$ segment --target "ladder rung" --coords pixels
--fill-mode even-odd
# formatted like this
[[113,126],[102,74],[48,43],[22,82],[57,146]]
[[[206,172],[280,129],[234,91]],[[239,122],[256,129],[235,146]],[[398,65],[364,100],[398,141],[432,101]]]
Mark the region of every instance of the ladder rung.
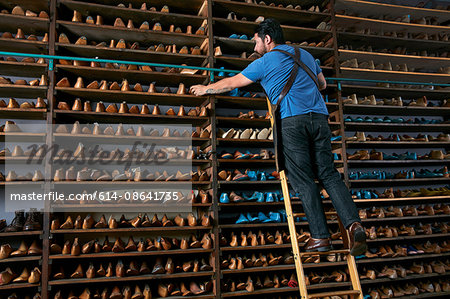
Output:
[[[295,217],[304,217],[307,215],[304,213],[293,213],[292,216]],[[337,215],[337,212],[325,212],[325,215],[330,215],[328,216]]]
[[339,291],[327,292],[311,294],[308,294],[308,298],[318,298],[335,296],[352,295],[359,295],[361,291],[357,290],[346,290],[344,291]]
[[301,252],[300,255],[301,256],[320,255],[325,255],[341,253],[344,254],[349,254],[349,250],[348,249],[344,249],[342,250],[333,250],[321,252],[319,251],[305,252]]

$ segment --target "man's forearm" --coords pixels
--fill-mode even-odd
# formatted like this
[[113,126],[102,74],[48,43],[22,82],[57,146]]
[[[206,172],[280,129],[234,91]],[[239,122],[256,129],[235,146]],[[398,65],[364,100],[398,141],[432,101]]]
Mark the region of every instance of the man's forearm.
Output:
[[190,92],[198,96],[209,94],[217,94],[227,92],[237,88],[244,87],[254,82],[252,81],[241,74],[237,74],[237,75],[223,79],[215,83],[210,84],[206,86],[200,84],[191,86]]
[[234,88],[229,84],[230,82],[228,81],[231,81],[230,78],[226,78],[214,83],[207,85],[206,95],[207,94],[217,94],[231,91]]

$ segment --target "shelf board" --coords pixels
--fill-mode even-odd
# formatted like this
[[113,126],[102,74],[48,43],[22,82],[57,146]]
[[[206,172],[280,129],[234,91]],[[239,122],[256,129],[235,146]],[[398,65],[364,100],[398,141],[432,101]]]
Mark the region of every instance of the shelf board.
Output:
[[[448,47],[448,42],[442,41],[430,40],[407,38],[400,38],[378,35],[370,35],[357,33],[347,32],[338,32],[337,33],[339,45],[348,45],[352,44],[354,47],[358,47],[370,45],[382,45],[387,48],[405,47],[410,50],[414,50],[418,51],[423,50],[439,52],[444,52]],[[398,29],[392,29],[395,31]]]
[[[217,144],[223,146],[236,146],[257,147],[273,147],[273,140],[266,140],[244,139],[233,139],[217,138]],[[340,141],[331,141],[332,146],[335,145],[339,145],[343,143]]]
[[216,118],[220,126],[231,127],[243,127],[248,128],[246,127],[259,128],[269,128],[270,126],[270,121],[269,119],[261,118],[257,118],[253,119],[247,118],[229,117],[223,116],[217,116]]
[[[203,3],[203,0],[194,0],[187,2],[175,0],[154,0],[151,2],[151,6],[147,5],[148,9],[152,6],[154,6],[158,9],[161,9],[164,5],[168,5],[171,10],[188,14],[197,14],[199,10]],[[96,0],[96,3],[112,6],[109,8],[115,8],[111,5],[116,5],[120,1],[110,0]],[[141,4],[141,1],[133,1],[134,8],[140,8]],[[84,1],[86,0],[81,0]]]
[[375,167],[373,166],[381,167],[379,166],[386,167],[390,167],[398,165],[398,166],[413,165],[443,165],[450,164],[450,160],[347,160],[349,167]]
[[355,141],[346,141],[347,147],[352,148],[402,148],[406,147],[413,148],[440,148],[444,147],[445,148],[450,147],[450,142],[423,142],[401,141],[367,141],[363,142]]
[[52,280],[47,283],[51,286],[56,286],[74,284],[80,284],[103,283],[110,283],[138,281],[149,280],[169,279],[184,278],[201,277],[205,277],[213,275],[215,273],[212,271],[205,271],[203,272],[188,272],[184,273],[164,274],[153,274],[132,276],[120,277],[99,277],[90,279],[86,278],[74,279],[70,279]]
[[[427,197],[423,197],[416,197],[394,198],[389,198],[367,199],[353,199],[357,206],[361,207],[365,205],[372,206],[375,204],[386,204],[388,203],[392,205],[403,205],[407,202],[450,202],[450,196],[439,196]],[[219,203],[220,208],[230,208],[243,207],[252,206],[250,207],[273,208],[279,206],[284,207],[284,201],[276,202],[269,202],[271,203],[263,202],[252,202],[245,201],[237,203],[227,203],[229,204]],[[302,202],[292,197],[292,205],[302,205]],[[331,200],[322,200],[322,204],[331,204]]]
[[420,24],[408,23],[397,22],[384,20],[372,19],[367,18],[336,14],[336,27],[360,27],[366,29],[370,29],[375,31],[379,31],[381,27],[385,31],[406,31],[409,33],[420,33],[424,32],[433,34],[436,33],[450,33],[450,27],[446,26],[424,25]]
[[29,283],[14,283],[3,285],[0,286],[0,291],[5,290],[10,290],[26,288],[37,288],[41,286],[40,282],[38,283],[33,284]]
[[257,165],[264,164],[273,165],[275,164],[275,160],[271,159],[224,159],[218,158],[218,162],[219,166],[222,164],[228,164],[245,165],[249,164],[250,165],[259,164]]
[[[214,32],[216,36],[228,36],[232,33],[241,34],[246,34],[249,39],[254,36],[254,31],[258,24],[257,22],[230,20],[222,18],[213,17],[212,19],[216,29]],[[327,30],[321,30],[313,28],[298,27],[283,25],[281,25],[284,35],[285,39],[294,43],[300,43],[306,40],[314,40],[318,42],[323,39],[331,36],[331,31]]]
[[185,250],[177,249],[173,250],[153,251],[147,251],[141,252],[137,251],[116,253],[109,252],[82,254],[78,256],[73,256],[69,254],[65,255],[61,254],[55,255],[50,255],[49,258],[51,260],[70,260],[79,259],[102,258],[109,258],[130,257],[134,257],[160,255],[170,255],[193,254],[197,254],[208,253],[213,252],[213,249],[207,249],[199,248],[201,249],[194,248],[196,249],[189,249]]
[[28,77],[39,78],[43,74],[47,73],[47,64],[29,63],[24,62],[20,62],[0,61],[0,67],[2,71],[1,75],[7,75],[21,77]]
[[136,136],[124,136],[102,135],[73,134],[67,133],[54,133],[53,136],[57,139],[68,139],[89,140],[89,139],[101,141],[102,143],[109,144],[130,144],[131,142],[138,141],[144,142],[145,141],[152,142],[152,144],[165,145],[202,145],[210,143],[211,140],[208,138],[193,138],[171,137],[158,137],[144,136],[140,137]]
[[70,87],[56,87],[55,89],[58,94],[69,95],[87,100],[96,101],[101,100],[107,102],[112,102],[120,103],[124,101],[128,103],[134,103],[138,104],[143,103],[151,104],[164,103],[167,105],[182,105],[190,107],[191,106],[199,106],[206,101],[206,97],[198,97],[194,95],[183,95],[159,93],[138,92],[132,91],[126,92],[111,90],[107,90],[105,91],[97,89],[82,89]]
[[207,76],[199,75],[186,75],[178,73],[156,72],[152,72],[136,70],[130,70],[110,69],[94,67],[86,67],[63,65],[58,64],[56,67],[61,73],[83,77],[86,86],[90,81],[97,80],[116,81],[120,82],[124,79],[126,79],[132,83],[140,82],[144,84],[148,82],[157,82],[158,85],[162,86],[166,85],[175,86],[182,82],[187,86],[204,83],[207,79]]
[[27,231],[9,232],[0,232],[0,237],[16,237],[29,236],[33,236],[42,235],[44,231],[40,230],[36,230],[38,231]]
[[399,79],[400,75],[403,81],[415,82],[438,83],[448,83],[450,79],[450,74],[431,73],[409,72],[394,71],[380,70],[375,70],[354,68],[344,67],[340,67],[341,72],[344,77],[351,78],[365,79],[380,80],[389,80],[394,81]]
[[353,180],[349,180],[349,182],[352,186],[355,185],[367,184],[368,185],[409,185],[416,184],[414,185],[423,184],[444,184],[450,181],[450,178],[444,178],[440,177],[438,178],[426,178],[404,179],[391,179],[379,180],[375,179]]
[[192,185],[193,186],[200,186],[209,185],[212,181],[137,181],[139,182],[131,181],[59,181],[55,182],[51,182],[55,185],[63,186],[92,185],[102,185],[106,186],[110,185],[117,186],[123,185],[135,188],[140,187],[147,187],[145,186],[152,187],[165,186],[167,187],[172,186],[172,188],[179,186],[183,186],[187,187]]
[[400,17],[404,15],[411,15],[411,19],[433,16],[440,22],[448,21],[448,11],[435,9],[421,8],[410,6],[399,5],[384,3],[374,2],[370,1],[352,0],[342,0],[336,3],[335,10],[350,10],[357,13],[365,15],[380,15],[394,17]]
[[227,96],[215,95],[216,108],[227,108],[246,109],[244,108],[259,110],[267,110],[267,102],[265,98],[259,98],[237,97]]
[[404,222],[409,221],[438,221],[440,220],[445,221],[445,219],[450,218],[450,215],[431,215],[433,216],[426,215],[422,215],[420,216],[411,216],[395,217],[375,218],[366,218],[361,220],[365,223],[385,222],[394,221]]
[[264,140],[244,139],[233,139],[217,138],[217,145],[224,146],[237,146],[258,147],[273,147],[273,140]]
[[[425,95],[429,99],[438,100],[442,100],[448,98],[449,89],[439,89],[433,90],[421,88],[410,88],[388,87],[380,87],[368,85],[367,86],[357,85],[342,84],[342,89],[344,94],[350,94],[355,93],[359,96],[366,96],[374,94],[379,97],[387,97],[400,96],[410,98],[417,98],[421,97]],[[413,111],[412,107],[402,107],[399,109],[411,109],[410,112]],[[427,109],[441,109],[436,107],[430,107]],[[419,109],[423,108],[417,107]]]
[[344,104],[344,113],[349,114],[358,113],[363,114],[367,114],[374,115],[372,114],[391,115],[397,115],[420,116],[450,116],[450,107],[429,107],[407,106],[394,106],[374,105]]
[[218,180],[218,183],[219,187],[227,185],[232,186],[240,186],[253,185],[253,186],[257,185],[261,186],[266,185],[279,185],[281,184],[279,180],[258,181],[249,181],[251,180],[243,181],[230,181]]
[[[219,224],[220,229],[242,229],[265,228],[274,228],[287,227],[287,222],[282,222],[280,223],[260,223],[238,224]],[[450,233],[442,233],[440,234],[425,235],[405,236],[401,236],[394,238],[379,238],[372,240],[368,239],[367,242],[377,242],[396,241],[413,240],[417,239],[436,238],[442,238],[449,237]],[[403,217],[390,217],[388,218],[381,218],[377,220],[371,219],[362,219],[362,223],[379,222],[388,222],[393,220],[404,221]],[[300,222],[295,222],[295,225],[300,226],[308,226],[308,221],[302,221]],[[328,225],[334,224],[332,225],[338,224],[336,220],[326,220]],[[414,220],[421,221],[421,216],[414,216],[409,220]],[[342,240],[333,240],[332,243],[335,244],[342,244]],[[433,217],[429,220],[433,221]],[[442,215],[445,216],[449,215]]]
[[7,156],[9,157],[2,156],[1,158],[0,156],[0,163],[2,164],[9,163],[13,164],[20,163],[31,163],[35,162],[36,163],[40,163],[39,160],[35,159],[29,161],[30,157],[26,156],[18,157]]
[[[178,46],[198,46],[200,47],[207,38],[207,35],[200,35],[180,33],[174,33],[163,31],[159,31],[135,29],[122,28],[104,25],[99,25],[83,24],[67,21],[57,21],[57,26],[66,30],[79,37],[84,36],[86,37],[88,41],[95,40],[108,41],[112,39],[116,40],[123,39],[126,41],[148,43],[152,42],[157,44],[161,43],[166,44],[175,44]],[[194,33],[197,28],[193,29]]]
[[[177,26],[184,26],[191,25],[195,28],[200,27],[205,17],[189,14],[181,14],[172,12],[168,13],[159,12],[159,11],[154,12],[148,10],[144,11],[137,5],[133,8],[123,8],[111,5],[103,4],[90,3],[78,1],[62,0],[59,3],[70,11],[75,10],[79,11],[83,15],[83,19],[87,16],[102,15],[105,21],[110,20],[112,24],[116,18],[121,17],[125,23],[128,19],[132,19],[135,26],[139,26],[142,22],[150,20],[153,22],[158,22],[163,25],[174,24]],[[151,6],[156,5],[152,1]],[[173,5],[168,7],[173,9]],[[197,6],[200,1],[197,0]]]
[[[450,296],[450,291],[445,292],[443,291],[441,292],[423,293],[417,294],[419,295],[414,295],[414,298],[420,299],[421,298],[430,298],[437,297],[446,298]],[[406,295],[408,296],[397,297],[395,298],[402,299],[407,299],[412,297],[410,296]]]
[[405,261],[415,261],[419,259],[442,259],[450,256],[450,253],[442,253],[440,254],[417,254],[404,257],[384,258],[373,258],[357,259],[356,262],[358,264],[370,264],[375,263],[373,264],[380,263],[394,262]]
[[55,45],[59,55],[89,57],[97,57],[101,59],[112,59],[133,61],[148,62],[171,64],[184,64],[192,66],[201,66],[206,61],[207,57],[206,55],[176,54],[172,53],[150,51],[135,49],[134,50],[128,49],[121,49],[105,47],[98,47],[86,45],[87,46],[80,45],[56,43]]
[[195,226],[191,227],[187,226],[186,227],[172,226],[166,227],[151,227],[129,228],[105,229],[66,229],[50,230],[50,234],[78,234],[83,235],[81,234],[104,233],[125,233],[160,232],[182,231],[186,232],[201,230],[210,230],[213,228],[210,226],[206,227],[202,226]]
[[[169,160],[164,160],[164,165],[199,165],[210,164],[212,161],[209,159],[171,159]],[[117,159],[112,160],[110,159],[103,159],[97,158],[90,156],[86,156],[86,158],[85,159],[81,158],[70,157],[70,160],[75,162],[79,161],[81,162],[86,160],[89,159],[89,162],[94,162],[92,163],[98,162],[105,163],[117,161]],[[66,158],[61,159],[57,157],[55,157],[54,159],[53,157],[53,162],[63,162],[67,160]],[[137,160],[135,159],[120,159],[120,161],[125,162],[131,162]],[[0,157],[0,158],[0,162],[5,160],[6,159],[1,159],[5,157]],[[28,158],[20,158],[25,161]],[[150,161],[152,160],[147,160]]]
[[6,181],[1,181],[0,184],[0,186],[19,186],[23,185],[32,186],[36,186],[43,185],[44,183],[44,181],[32,182],[34,181],[12,181],[4,182]]
[[0,116],[7,118],[16,119],[37,119],[41,120],[46,118],[47,109],[36,109],[32,108],[28,109],[18,108],[0,108]]
[[30,133],[20,132],[8,133],[0,132],[0,140],[4,141],[4,140],[8,139],[8,142],[12,141],[21,142],[31,142],[35,141],[38,142],[40,141],[45,142],[46,133]]
[[16,33],[18,27],[22,28],[25,35],[33,34],[39,36],[43,36],[49,29],[49,25],[50,23],[48,19],[41,18],[37,17],[30,17],[17,15],[7,14],[0,14],[0,25],[3,32],[8,31],[12,33]]
[[[247,52],[249,56],[254,50],[254,45],[255,47],[254,41],[249,40],[233,39],[227,37],[223,37],[215,36],[214,38],[215,42],[215,46],[220,46],[223,53],[229,54],[233,53],[234,54],[239,55],[243,52]],[[333,55],[334,48],[317,47],[305,46],[300,46],[296,44],[290,44],[290,46],[301,48],[307,51],[315,57],[320,58],[326,56]]]
[[368,199],[354,199],[355,204],[356,203],[363,204],[365,203],[373,205],[375,203],[393,203],[399,205],[403,205],[405,201],[406,202],[412,201],[423,202],[446,202],[450,201],[450,196],[424,196],[422,197],[416,197],[390,198]]
[[450,58],[421,56],[407,55],[403,55],[387,53],[369,52],[363,51],[349,50],[345,50],[339,49],[339,57],[340,61],[356,58],[359,63],[372,60],[375,65],[381,63],[391,62],[392,65],[406,63],[408,68],[412,67],[416,69],[423,69],[425,66],[427,70],[436,70],[445,65],[450,64]]
[[[214,295],[195,295],[191,296],[171,296],[170,295],[171,299],[182,299],[191,298],[208,299],[214,299],[217,297]],[[155,299],[161,299],[165,297],[163,297],[151,297]]]
[[393,238],[378,238],[373,240],[367,239],[367,243],[374,243],[395,242],[399,242],[415,240],[421,240],[425,239],[426,240],[430,240],[435,238],[439,239],[440,238],[448,238],[450,235],[448,234],[433,234],[431,235],[425,235],[405,236],[401,236]]
[[[260,223],[240,224],[219,224],[220,229],[246,229],[259,228],[284,227],[288,227],[287,222],[283,223]],[[305,221],[303,222],[295,222],[295,225],[307,226],[309,224]]]
[[48,54],[48,44],[44,42],[38,41],[33,41],[16,39],[8,38],[0,38],[0,51],[15,52],[29,53],[38,54]]
[[[263,273],[274,271],[284,271],[295,270],[295,265],[293,264],[286,265],[282,264],[283,265],[278,265],[263,267],[252,267],[248,268],[231,270],[229,269],[221,269],[221,273],[224,275],[240,274],[243,273],[254,274],[260,272],[265,272]],[[304,263],[303,266],[305,269],[308,264]]]
[[[286,265],[282,264],[278,265],[263,267],[252,267],[248,268],[231,270],[229,269],[221,269],[221,273],[224,275],[237,274],[245,273],[254,274],[263,272],[280,271],[286,271],[295,270],[295,264],[290,264]],[[311,268],[318,269],[316,268],[335,267],[347,265],[345,261],[341,262],[332,262],[310,263],[303,263],[303,268],[306,269]]]
[[[246,16],[249,19],[255,19],[259,16],[263,16],[266,18],[274,18],[284,25],[296,26],[311,25],[311,23],[318,24],[330,17],[330,13],[312,12],[305,10],[292,9],[282,8],[243,2],[218,0],[214,0],[213,11],[213,15],[222,17],[226,17],[229,11],[235,12],[238,17]],[[301,5],[305,5],[303,1]]]
[[[449,275],[450,271],[442,274],[436,273],[419,274],[415,274],[407,275],[405,278],[399,277],[394,280],[387,278],[381,278],[373,280],[361,280],[361,285],[364,286],[376,284],[387,284],[395,282],[395,283],[419,279],[423,281],[424,279],[437,278],[441,278]],[[418,298],[415,295],[414,298]]]
[[[135,204],[134,203],[128,204],[118,204],[110,203],[112,204],[92,203],[94,204],[88,203],[90,204],[52,204],[51,209],[55,211],[56,210],[59,212],[70,212],[75,210],[73,209],[81,210],[85,209],[85,210],[89,211],[93,209],[99,208],[106,212],[115,212],[119,209],[123,209],[134,210],[135,207],[137,210],[142,211],[143,208],[150,209],[156,206],[160,207],[160,204],[145,204],[141,203]],[[204,204],[200,203],[194,203],[190,204],[177,204],[176,207],[186,208],[190,208],[201,207],[208,208],[212,206],[212,203],[208,203]]]
[[[353,199],[354,202],[359,206],[369,205],[372,206],[380,203],[385,204],[389,203],[391,205],[403,205],[407,202],[450,202],[450,196],[424,196],[422,197],[415,197],[393,198],[364,199]],[[269,207],[271,208],[275,206],[284,206],[284,201],[277,202],[273,202],[269,203],[265,202],[257,203],[259,202],[252,202],[244,201],[237,203],[229,203],[227,204],[219,203],[219,207],[227,207],[246,206]],[[302,205],[302,202],[298,198],[294,197],[290,199],[292,200],[292,205]],[[331,204],[331,200],[322,200],[322,204]]]
[[181,116],[161,115],[143,114],[121,113],[93,112],[62,110],[55,110],[56,118],[60,118],[67,122],[78,120],[84,120],[90,122],[97,122],[101,120],[108,123],[118,122],[123,123],[142,123],[165,124],[176,124],[180,123],[187,124],[191,124],[194,126],[199,126],[210,121],[208,117]]
[[[245,290],[241,291],[229,292],[222,292],[222,297],[232,297],[251,296],[258,295],[271,294],[291,292],[299,292],[298,287],[281,287],[279,288],[268,288],[258,289],[253,292],[249,292]],[[307,290],[316,290],[345,287],[350,286],[350,282],[336,282],[332,283],[320,283],[307,286]]]
[[278,288],[274,288],[258,289],[252,292],[249,292],[245,290],[240,291],[228,292],[222,292],[222,297],[235,297],[250,296],[254,296],[268,294],[285,293],[294,292],[298,292],[298,287],[293,288],[291,287],[282,287]]
[[350,131],[359,131],[382,132],[446,132],[446,133],[450,132],[450,124],[421,124],[399,123],[368,123],[360,122],[362,123],[352,122],[345,122],[345,128]]
[[10,257],[5,259],[1,259],[0,262],[0,264],[5,263],[25,262],[36,261],[40,261],[42,258],[42,256],[25,256],[21,257]]
[[3,97],[17,97],[30,99],[34,99],[38,97],[41,97],[46,98],[47,96],[47,86],[34,86],[24,85],[4,84],[0,84],[0,93],[1,93]]
[[272,250],[277,249],[275,250],[281,249],[285,249],[292,248],[291,244],[289,243],[285,243],[287,244],[270,244],[266,245],[250,246],[240,246],[234,247],[228,246],[224,247],[220,247],[220,251],[224,252],[235,251],[245,251],[250,250]]

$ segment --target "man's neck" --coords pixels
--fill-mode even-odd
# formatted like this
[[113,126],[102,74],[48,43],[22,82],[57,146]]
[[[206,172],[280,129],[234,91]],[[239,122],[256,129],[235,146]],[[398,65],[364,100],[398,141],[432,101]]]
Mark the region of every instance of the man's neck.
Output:
[[269,50],[268,48],[269,51],[268,52],[272,51],[276,46],[277,46],[279,45],[274,43],[272,44],[271,44],[268,46]]

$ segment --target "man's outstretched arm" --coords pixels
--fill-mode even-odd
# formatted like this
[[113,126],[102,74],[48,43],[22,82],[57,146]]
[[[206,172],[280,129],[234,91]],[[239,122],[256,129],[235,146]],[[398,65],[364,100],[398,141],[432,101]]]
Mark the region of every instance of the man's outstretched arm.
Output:
[[217,94],[231,91],[231,90],[249,85],[254,82],[249,79],[240,73],[232,77],[226,78],[214,83],[207,85],[195,85],[190,87],[190,92],[198,96],[201,96],[207,94]]

